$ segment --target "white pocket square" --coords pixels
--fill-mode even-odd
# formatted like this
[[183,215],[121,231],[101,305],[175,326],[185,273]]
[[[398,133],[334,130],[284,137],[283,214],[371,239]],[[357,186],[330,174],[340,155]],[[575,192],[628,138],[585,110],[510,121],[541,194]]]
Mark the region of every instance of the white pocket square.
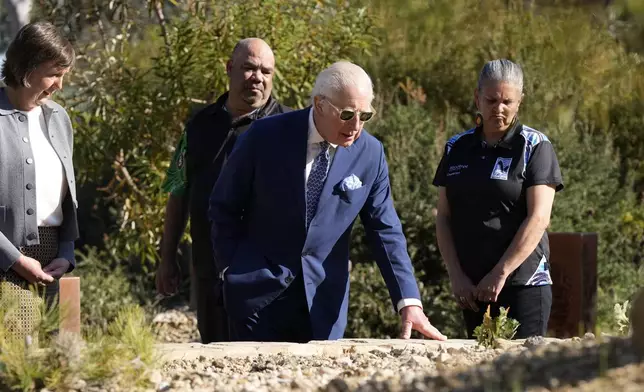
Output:
[[362,187],[362,183],[360,179],[354,174],[351,175],[343,179],[340,185],[340,189],[345,192],[358,189]]

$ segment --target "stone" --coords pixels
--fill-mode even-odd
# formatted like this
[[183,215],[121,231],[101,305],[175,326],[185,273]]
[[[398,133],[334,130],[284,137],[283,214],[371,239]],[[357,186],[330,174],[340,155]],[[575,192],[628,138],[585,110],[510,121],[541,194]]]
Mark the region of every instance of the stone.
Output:
[[444,364],[451,360],[452,356],[449,354],[445,352],[442,352],[437,356],[436,360],[439,364],[440,363]]
[[413,355],[407,363],[413,366],[420,367],[425,367],[430,365],[431,361],[428,357],[424,356],[417,355]]
[[533,348],[545,345],[546,343],[544,337],[540,336],[533,336],[529,337],[524,341],[523,346],[529,348]]
[[509,349],[515,346],[515,345],[516,344],[509,340],[505,339],[496,339],[495,342],[497,350],[502,350],[504,351]]
[[347,392],[351,391],[349,386],[345,380],[339,378],[335,378],[328,384],[325,390],[327,392]]
[[86,381],[85,381],[81,379],[76,379],[69,385],[70,389],[83,390],[85,389],[87,385]]
[[376,348],[368,352],[372,353],[371,354],[379,358],[386,358],[388,355],[389,357],[389,350],[387,350],[383,348]]
[[168,382],[162,381],[157,387],[156,391],[159,392],[164,392],[170,390],[171,386]]
[[586,340],[595,340],[596,338],[594,334],[590,332],[588,332],[584,334],[583,339]]
[[350,367],[353,363],[353,362],[350,357],[346,357],[338,360],[338,364],[342,366],[343,367]]

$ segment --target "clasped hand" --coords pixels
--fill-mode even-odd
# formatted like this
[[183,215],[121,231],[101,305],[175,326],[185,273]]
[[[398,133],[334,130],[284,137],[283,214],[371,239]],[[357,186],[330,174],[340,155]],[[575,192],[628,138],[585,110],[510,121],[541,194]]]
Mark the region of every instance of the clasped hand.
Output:
[[451,279],[452,291],[460,307],[464,309],[469,309],[475,311],[479,310],[477,302],[490,303],[496,302],[500,293],[504,286],[507,276],[503,273],[496,269],[492,269],[477,285],[473,284],[468,276],[461,272],[456,274]]
[[38,260],[22,255],[15,263],[12,268],[13,268],[15,272],[30,283],[34,283],[44,285],[54,282],[54,280],[60,278],[69,269],[70,263],[68,260],[61,258],[54,259],[52,262],[43,268]]

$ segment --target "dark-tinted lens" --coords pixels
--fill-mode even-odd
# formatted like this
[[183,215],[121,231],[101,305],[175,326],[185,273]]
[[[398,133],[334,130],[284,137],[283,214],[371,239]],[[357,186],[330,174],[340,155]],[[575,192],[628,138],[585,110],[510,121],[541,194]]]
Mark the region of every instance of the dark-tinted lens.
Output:
[[373,116],[373,112],[361,112],[360,115],[360,121],[365,122],[369,121]]
[[340,114],[340,119],[344,121],[348,121],[352,119],[355,115],[355,112],[350,110],[344,109],[346,110],[342,110]]

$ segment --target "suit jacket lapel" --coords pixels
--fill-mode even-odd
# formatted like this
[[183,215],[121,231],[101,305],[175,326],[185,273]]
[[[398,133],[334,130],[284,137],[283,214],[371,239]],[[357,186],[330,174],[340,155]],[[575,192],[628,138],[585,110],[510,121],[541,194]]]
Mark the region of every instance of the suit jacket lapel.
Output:
[[305,172],[308,137],[308,119],[310,107],[299,111],[298,115],[291,124],[285,135],[287,142],[283,151],[276,151],[277,154],[284,154],[287,172],[287,176],[291,178],[290,184],[292,184],[298,210],[300,211],[302,219],[302,227],[305,227],[306,202],[305,199]]

